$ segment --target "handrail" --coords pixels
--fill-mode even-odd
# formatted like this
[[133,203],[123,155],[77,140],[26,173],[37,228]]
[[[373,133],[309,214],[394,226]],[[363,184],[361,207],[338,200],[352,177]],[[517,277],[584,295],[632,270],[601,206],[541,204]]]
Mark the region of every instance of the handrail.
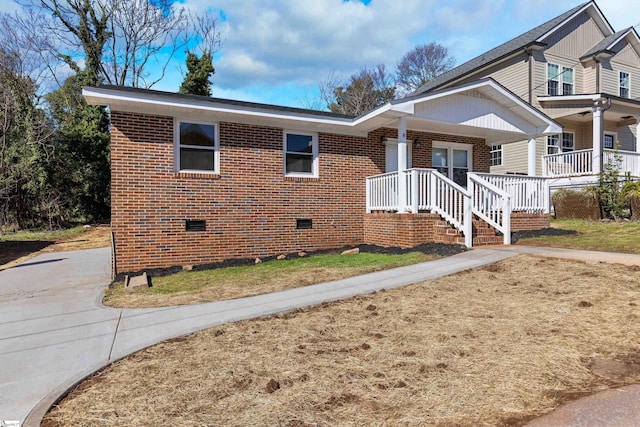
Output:
[[467,176],[468,180],[468,184],[472,197],[472,212],[504,235],[504,244],[508,245],[511,244],[511,198],[510,194],[479,176],[469,173]]

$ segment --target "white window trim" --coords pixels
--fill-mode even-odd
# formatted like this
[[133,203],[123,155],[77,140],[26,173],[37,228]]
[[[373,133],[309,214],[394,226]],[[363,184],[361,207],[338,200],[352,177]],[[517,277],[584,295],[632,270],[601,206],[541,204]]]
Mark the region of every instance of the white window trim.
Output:
[[[462,150],[466,150],[468,153],[468,166],[467,171],[468,173],[473,172],[473,144],[456,143],[440,141],[433,141],[432,146],[434,148],[442,148]],[[447,176],[448,177],[452,173],[453,167],[453,152],[451,149],[448,153],[448,157],[447,161],[449,170]]]
[[[318,138],[318,134],[316,133],[306,131],[284,130],[283,135],[283,175],[287,177],[315,178],[319,178],[318,155],[319,157]],[[287,147],[287,134],[303,135],[312,137],[312,173],[307,173],[295,172],[287,173],[286,165]]]
[[628,96],[623,98],[627,99],[631,99],[631,73],[627,72],[628,71],[619,70],[618,75],[618,94],[621,98],[622,97],[621,93],[621,89],[623,88],[620,83],[621,81],[621,74],[623,73],[627,74],[628,78],[628,87],[626,88],[628,92]]
[[[576,150],[576,143],[575,132],[573,131],[563,131],[563,132],[560,136],[560,144],[561,152],[571,152]],[[564,134],[571,134],[572,136],[572,143],[573,141],[572,150],[570,151],[564,151],[563,138]]]
[[[549,156],[549,147],[558,147],[560,152],[552,154],[561,154],[567,152],[571,151],[563,151],[563,134],[569,134],[573,135],[573,148],[572,152],[576,150],[575,146],[576,144],[575,135],[575,131],[566,130],[561,133],[553,135],[548,135],[546,138],[546,152]],[[558,139],[558,145],[549,145],[549,138],[557,135]]]
[[[503,148],[503,144],[495,145],[495,144],[490,146],[490,156],[489,160],[490,164],[490,167],[497,166],[503,166],[504,152]],[[500,162],[496,164],[491,164],[492,160],[491,154],[497,152],[501,153],[500,154]],[[500,147],[494,151],[493,147]]]
[[[213,122],[205,121],[186,119],[188,118],[174,118],[174,171],[177,172],[196,173],[203,174],[220,174],[220,152],[219,129],[219,122]],[[208,147],[184,144],[180,144],[180,123],[188,123],[208,125],[214,126],[214,145],[212,148]],[[214,151],[214,170],[185,169],[181,169],[180,162],[180,147],[211,150]]]
[[[571,95],[575,94],[575,81],[576,75],[574,67],[568,67],[555,63],[551,62],[547,62],[546,67],[546,71],[547,81],[554,81],[557,83],[557,87],[558,93],[554,95],[549,93],[549,87],[547,82],[547,96],[560,96],[564,95],[563,85],[564,83],[564,74],[566,70],[572,70],[572,83],[571,81],[572,88]],[[554,76],[549,76],[549,65],[553,65],[558,67],[558,74]]]
[[605,147],[604,142],[604,136],[603,138],[602,145],[604,149],[615,149],[616,141],[617,143],[617,134],[616,132],[608,131],[604,131],[603,133],[604,135],[608,135],[613,137],[613,146],[610,148]]

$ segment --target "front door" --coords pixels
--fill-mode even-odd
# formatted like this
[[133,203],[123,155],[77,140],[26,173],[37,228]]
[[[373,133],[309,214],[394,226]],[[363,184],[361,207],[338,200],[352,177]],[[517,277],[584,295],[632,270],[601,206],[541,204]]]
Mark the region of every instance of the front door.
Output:
[[[398,144],[397,139],[387,139],[385,143],[385,150],[386,154],[385,159],[386,159],[385,168],[385,173],[394,172],[398,170]],[[409,141],[407,141],[407,162],[406,169],[412,168],[412,143]]]
[[472,145],[468,144],[452,143],[438,142],[434,141],[432,149],[432,167],[459,185],[466,187],[467,183],[467,173],[471,171],[472,159]]

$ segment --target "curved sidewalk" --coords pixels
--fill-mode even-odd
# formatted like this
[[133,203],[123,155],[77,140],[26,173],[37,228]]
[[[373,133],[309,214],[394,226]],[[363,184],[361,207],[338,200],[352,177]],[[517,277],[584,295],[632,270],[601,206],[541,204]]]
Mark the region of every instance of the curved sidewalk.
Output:
[[244,320],[380,290],[403,286],[482,266],[511,257],[516,254],[494,249],[478,249],[434,261],[258,296],[196,305],[148,309],[115,309],[102,306],[100,300],[103,290],[109,282],[109,248],[91,250],[45,254],[20,265],[0,272],[0,420],[22,420],[25,426],[36,426],[50,407],[62,393],[93,372],[133,352],[165,340],[231,321]]

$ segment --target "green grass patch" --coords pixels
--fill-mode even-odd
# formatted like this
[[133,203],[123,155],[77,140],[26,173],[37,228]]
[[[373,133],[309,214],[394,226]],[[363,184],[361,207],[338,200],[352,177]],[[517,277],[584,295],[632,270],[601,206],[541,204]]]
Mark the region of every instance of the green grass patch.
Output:
[[151,307],[205,302],[237,298],[304,286],[327,281],[336,280],[361,274],[433,260],[435,256],[417,252],[411,252],[404,254],[384,254],[362,253],[351,255],[328,254],[285,260],[275,260],[255,265],[229,267],[199,271],[185,271],[161,277],[152,278],[153,287],[128,294],[124,292],[123,283],[117,283],[105,294],[105,304],[117,307]]
[[609,222],[603,221],[594,221],[571,219],[552,220],[552,228],[573,232],[575,234],[553,235],[521,238],[517,244],[536,246],[549,246],[565,248],[613,252],[640,254],[640,222],[632,221]]
[[71,228],[58,230],[29,230],[7,231],[0,233],[0,241],[14,242],[19,241],[56,241],[69,239],[77,236],[85,232],[85,228],[81,226]]

